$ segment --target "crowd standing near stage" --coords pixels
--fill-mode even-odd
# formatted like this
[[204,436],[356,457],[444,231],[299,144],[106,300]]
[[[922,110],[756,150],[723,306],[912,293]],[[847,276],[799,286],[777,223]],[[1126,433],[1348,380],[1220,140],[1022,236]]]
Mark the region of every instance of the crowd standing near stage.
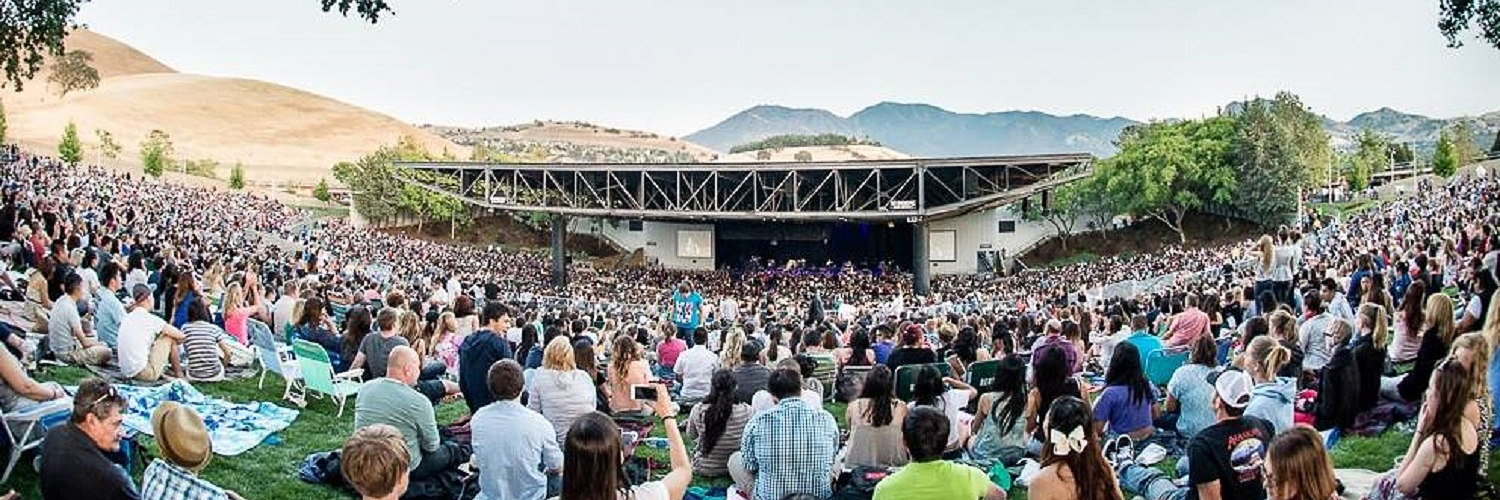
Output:
[[[1500,187],[1493,176],[1422,182],[1416,194],[1337,221],[1309,219],[1242,243],[1125,256],[1004,277],[941,277],[929,297],[913,297],[910,275],[882,269],[774,264],[708,272],[573,265],[565,289],[548,286],[549,261],[539,254],[434,243],[330,221],[310,222],[296,211],[256,194],[187,187],[98,168],[70,166],[7,147],[3,169],[0,250],[10,265],[0,297],[18,303],[0,338],[0,408],[9,413],[71,396],[68,420],[47,432],[39,466],[43,498],[239,498],[197,476],[208,464],[202,419],[189,409],[161,405],[151,419],[162,451],[137,485],[112,464],[125,400],[103,380],[89,378],[72,394],[30,375],[36,360],[114,367],[128,381],[180,378],[205,384],[254,358],[256,338],[303,339],[323,346],[336,369],[363,379],[333,482],[365,498],[683,499],[698,478],[723,478],[729,497],[759,500],[855,498],[999,499],[1021,489],[1042,499],[1328,499],[1344,487],[1333,474],[1327,443],[1395,428],[1414,434],[1408,450],[1372,487],[1369,498],[1471,498],[1491,490],[1485,471],[1497,425],[1494,396],[1500,393],[1500,306],[1495,303]],[[649,478],[633,451],[664,430],[669,471]],[[1109,298],[1095,293],[1106,284],[1165,275],[1173,278],[1151,291]],[[439,427],[433,406],[462,399],[469,415],[453,426]],[[842,429],[823,403],[848,402]],[[1155,465],[1175,459],[1176,479]]]

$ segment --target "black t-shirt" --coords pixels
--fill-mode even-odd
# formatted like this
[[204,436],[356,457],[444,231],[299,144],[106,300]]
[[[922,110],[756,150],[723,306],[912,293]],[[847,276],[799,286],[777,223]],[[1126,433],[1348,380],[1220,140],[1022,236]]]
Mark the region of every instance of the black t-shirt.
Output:
[[140,498],[129,478],[104,455],[91,439],[73,424],[65,423],[50,430],[42,445],[42,456],[40,473],[42,498],[46,500],[65,499],[134,500]]
[[905,365],[920,364],[928,364],[937,362],[936,354],[930,349],[918,347],[903,347],[895,349],[888,357],[886,364],[893,371],[898,368]]
[[1267,448],[1276,433],[1270,423],[1258,418],[1246,416],[1241,418],[1219,422],[1206,428],[1193,438],[1188,449],[1189,473],[1188,500],[1198,500],[1197,485],[1215,481],[1219,481],[1222,500],[1264,500],[1266,496],[1261,470]]

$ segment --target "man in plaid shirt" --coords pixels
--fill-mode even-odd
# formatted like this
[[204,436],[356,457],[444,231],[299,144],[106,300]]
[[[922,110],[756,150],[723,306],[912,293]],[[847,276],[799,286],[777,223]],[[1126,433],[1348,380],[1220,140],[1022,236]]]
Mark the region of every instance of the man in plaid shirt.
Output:
[[153,412],[151,420],[154,435],[158,441],[162,458],[153,460],[143,475],[141,499],[146,500],[244,500],[232,491],[223,489],[197,476],[198,472],[207,466],[213,455],[209,434],[201,417],[191,408],[169,401],[161,404]]
[[777,400],[777,406],[754,416],[746,426],[739,451],[731,455],[728,466],[737,488],[754,500],[779,500],[790,493],[808,493],[821,500],[832,497],[833,464],[839,443],[838,428],[832,415],[821,408],[813,406],[802,399],[802,376],[797,370],[779,369],[771,373],[767,389]]

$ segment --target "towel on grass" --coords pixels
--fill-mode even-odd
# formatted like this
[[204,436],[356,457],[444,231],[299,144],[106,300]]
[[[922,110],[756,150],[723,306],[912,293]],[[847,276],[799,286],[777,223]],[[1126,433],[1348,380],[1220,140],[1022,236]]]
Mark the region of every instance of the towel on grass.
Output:
[[175,380],[157,387],[144,387],[115,384],[116,389],[128,401],[123,423],[128,429],[149,435],[153,433],[149,419],[153,410],[164,401],[173,401],[194,409],[205,421],[215,453],[224,456],[238,455],[255,447],[269,436],[290,426],[298,414],[297,410],[285,408],[266,402],[232,403],[204,395],[185,380]]

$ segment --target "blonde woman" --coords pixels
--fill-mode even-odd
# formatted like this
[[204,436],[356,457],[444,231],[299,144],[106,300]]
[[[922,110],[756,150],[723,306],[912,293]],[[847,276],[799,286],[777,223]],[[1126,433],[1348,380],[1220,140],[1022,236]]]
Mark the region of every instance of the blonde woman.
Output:
[[1381,382],[1387,355],[1386,350],[1388,336],[1385,307],[1374,303],[1364,303],[1359,308],[1356,318],[1356,334],[1353,352],[1358,373],[1359,386],[1358,391],[1359,413],[1372,408],[1379,403]]
[[1453,319],[1454,306],[1451,297],[1442,293],[1435,293],[1427,297],[1423,315],[1422,335],[1415,364],[1412,370],[1402,377],[1392,377],[1384,379],[1382,385],[1382,396],[1392,400],[1411,402],[1421,401],[1422,393],[1427,389],[1433,370],[1439,361],[1448,356],[1452,342],[1455,336],[1455,327]]
[[1275,257],[1275,245],[1272,237],[1268,234],[1262,236],[1255,244],[1250,254],[1257,259],[1256,273],[1253,299],[1258,299],[1263,291],[1272,291],[1272,275]]
[[[226,332],[233,337],[242,345],[249,345],[248,332],[248,318],[260,310],[262,304],[257,282],[253,274],[246,274],[245,280],[247,284],[244,288],[238,283],[232,283],[227,287],[223,304],[223,313]],[[247,295],[252,301],[248,306],[245,302]],[[246,288],[250,288],[250,293],[246,294]]]
[[[1454,341],[1452,352],[1447,361],[1457,363],[1465,368],[1469,374],[1467,378],[1471,381],[1474,392],[1474,400],[1465,411],[1465,416],[1484,434],[1493,426],[1493,409],[1490,390],[1488,386],[1490,378],[1487,372],[1491,357],[1489,345],[1484,336],[1477,331],[1458,336]],[[1490,443],[1487,438],[1481,441],[1481,464],[1479,470],[1481,475],[1487,474],[1490,448]]]
[[458,329],[458,322],[454,313],[450,311],[442,313],[436,322],[428,326],[424,334],[419,336],[411,345],[423,359],[437,359],[436,346],[447,339],[457,335]]
[[594,410],[597,402],[593,382],[588,373],[575,366],[575,350],[567,337],[559,336],[548,343],[544,350],[542,367],[533,374],[526,387],[529,395],[528,407],[542,414],[552,425],[559,443],[563,442],[567,432],[577,418]]
[[722,368],[728,370],[732,370],[740,364],[740,354],[746,341],[744,331],[738,326],[731,328],[725,340],[723,349],[720,352],[720,363]]
[[1242,364],[1254,383],[1249,403],[1245,410],[1244,415],[1257,417],[1267,421],[1279,432],[1292,427],[1297,384],[1295,378],[1278,377],[1277,374],[1291,358],[1291,352],[1276,340],[1268,336],[1261,336],[1253,340],[1244,354],[1244,360]]

